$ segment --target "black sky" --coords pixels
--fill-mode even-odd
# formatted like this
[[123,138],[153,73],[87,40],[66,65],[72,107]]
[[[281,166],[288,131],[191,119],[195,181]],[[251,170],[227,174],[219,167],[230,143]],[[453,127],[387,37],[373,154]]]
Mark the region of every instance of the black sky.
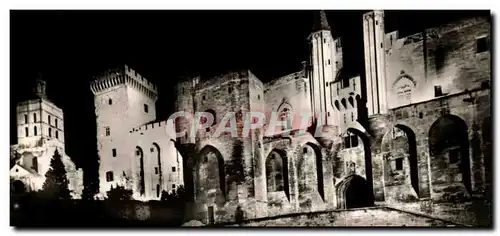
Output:
[[[83,167],[87,179],[94,175],[97,163],[93,99],[88,83],[93,75],[111,66],[126,63],[159,87],[159,100],[157,104],[157,113],[160,119],[165,118],[172,112],[172,86],[180,76],[194,74],[208,76],[236,68],[249,68],[262,82],[299,70],[302,62],[308,58],[307,37],[312,30],[313,11],[11,11],[11,77],[10,84],[11,144],[16,143],[15,105],[29,95],[37,74],[41,72],[47,83],[47,92],[50,99],[65,111],[66,151],[79,167]],[[344,63],[350,75],[363,74],[362,27],[361,16],[365,11],[326,11],[334,35],[342,36],[344,49]],[[399,30],[402,36],[471,15],[489,14],[489,12],[467,11],[386,11],[386,31]]]

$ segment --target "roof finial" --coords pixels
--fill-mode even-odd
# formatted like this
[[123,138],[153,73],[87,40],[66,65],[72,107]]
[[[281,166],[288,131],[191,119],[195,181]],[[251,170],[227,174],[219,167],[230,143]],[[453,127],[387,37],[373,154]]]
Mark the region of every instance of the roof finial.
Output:
[[313,27],[313,32],[323,30],[331,30],[330,26],[329,26],[326,14],[323,10],[318,11],[320,12],[315,12]]

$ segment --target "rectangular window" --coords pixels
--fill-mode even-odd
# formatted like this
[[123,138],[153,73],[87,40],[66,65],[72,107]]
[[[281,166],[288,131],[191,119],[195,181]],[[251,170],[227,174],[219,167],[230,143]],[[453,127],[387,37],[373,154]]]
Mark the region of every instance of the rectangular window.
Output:
[[29,123],[28,122],[28,116],[26,115],[24,115],[25,124]]
[[59,139],[58,131],[57,130],[55,131],[56,139]]
[[476,39],[476,53],[479,53],[484,52],[488,50],[488,45],[487,38],[485,37],[480,38]]
[[34,122],[37,122],[37,117],[36,113],[33,114]]
[[52,130],[49,126],[48,131],[49,138],[50,137],[52,137]]
[[28,137],[29,136],[29,132],[28,127],[25,127],[25,137]]
[[58,128],[58,121],[56,117],[55,122],[55,127]]
[[110,136],[110,127],[105,127],[105,134],[106,136]]
[[106,178],[107,182],[109,182],[113,181],[113,172],[112,171],[108,171],[107,173],[106,171]]
[[112,149],[112,156],[115,157],[116,157],[117,154],[116,149]]
[[396,161],[396,170],[403,170],[403,158],[398,158],[394,161]]
[[35,126],[34,129],[34,136],[38,135],[37,134],[37,126]]
[[146,104],[144,104],[144,112],[147,113],[148,113],[148,105]]
[[176,172],[176,167],[172,167],[172,172]]
[[435,96],[436,97],[442,96],[443,95],[442,91],[442,87],[440,86],[434,86]]
[[52,116],[48,115],[48,122],[50,126],[51,124],[51,117]]
[[175,189],[176,187],[176,185],[174,184],[172,184],[172,189]]
[[158,167],[155,167],[155,174],[158,174],[159,172]]

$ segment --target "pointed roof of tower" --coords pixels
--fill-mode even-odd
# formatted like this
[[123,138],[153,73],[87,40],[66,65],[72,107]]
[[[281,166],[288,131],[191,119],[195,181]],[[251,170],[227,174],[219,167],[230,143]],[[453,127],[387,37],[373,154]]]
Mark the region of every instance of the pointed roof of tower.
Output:
[[313,28],[313,32],[323,30],[331,30],[330,26],[329,26],[326,14],[323,10],[321,10],[316,12],[315,11],[314,17]]

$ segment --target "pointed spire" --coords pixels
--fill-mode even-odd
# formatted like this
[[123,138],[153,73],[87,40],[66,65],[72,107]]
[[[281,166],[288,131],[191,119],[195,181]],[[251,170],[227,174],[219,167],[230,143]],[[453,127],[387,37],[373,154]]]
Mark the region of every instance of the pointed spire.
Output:
[[313,32],[319,31],[322,30],[331,30],[330,26],[329,26],[326,14],[323,10],[318,11],[320,12],[315,12],[313,26]]

